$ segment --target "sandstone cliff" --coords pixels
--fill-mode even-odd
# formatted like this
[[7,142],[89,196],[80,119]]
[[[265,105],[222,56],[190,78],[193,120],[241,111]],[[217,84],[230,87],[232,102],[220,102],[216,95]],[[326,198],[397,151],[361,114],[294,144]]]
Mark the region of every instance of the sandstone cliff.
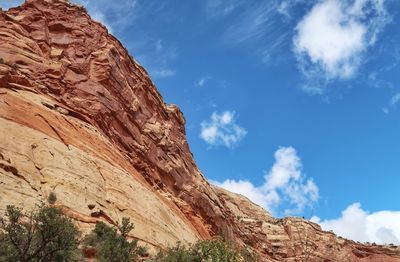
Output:
[[339,238],[332,233],[322,231],[318,225],[296,218],[275,219],[264,210],[243,197],[210,185],[197,168],[185,138],[185,118],[175,105],[166,105],[145,70],[132,58],[118,40],[108,33],[105,27],[91,19],[84,9],[62,0],[29,0],[20,7],[0,12],[0,214],[9,203],[30,209],[45,199],[52,190],[57,194],[57,205],[87,233],[99,219],[112,224],[128,216],[136,226],[131,235],[154,249],[173,245],[177,241],[192,242],[222,233],[242,245],[247,245],[259,252],[261,261],[400,261],[400,251],[397,247],[363,245]]

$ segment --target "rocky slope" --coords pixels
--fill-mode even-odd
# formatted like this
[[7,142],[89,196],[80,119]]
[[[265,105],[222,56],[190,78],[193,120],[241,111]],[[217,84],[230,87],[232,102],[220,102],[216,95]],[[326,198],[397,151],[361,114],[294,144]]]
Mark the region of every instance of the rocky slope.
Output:
[[20,7],[0,12],[0,214],[9,203],[30,209],[45,199],[51,191],[56,193],[58,206],[86,232],[99,220],[114,223],[128,216],[137,226],[131,235],[152,249],[163,248],[178,241],[191,242],[212,237],[221,233],[240,244],[254,248],[260,255],[260,261],[400,261],[400,251],[397,247],[363,245],[339,238],[332,233],[322,231],[318,225],[296,218],[275,219],[264,210],[243,197],[210,185],[196,166],[185,137],[185,118],[175,105],[166,105],[145,70],[132,58],[118,40],[108,33],[105,27],[91,19],[84,9],[62,0],[29,0]]

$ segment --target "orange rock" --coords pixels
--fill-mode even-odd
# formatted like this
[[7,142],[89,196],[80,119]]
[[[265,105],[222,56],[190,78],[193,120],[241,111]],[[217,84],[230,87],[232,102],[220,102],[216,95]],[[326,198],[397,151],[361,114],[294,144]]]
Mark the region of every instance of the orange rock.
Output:
[[0,13],[0,209],[2,213],[8,203],[29,208],[46,199],[51,190],[57,194],[56,206],[73,219],[86,234],[98,220],[114,223],[127,216],[136,224],[131,237],[138,239],[152,250],[174,244],[178,241],[189,242],[210,238],[221,233],[241,245],[246,245],[260,254],[260,261],[400,261],[400,252],[397,247],[365,245],[342,239],[329,232],[325,232],[317,225],[298,218],[275,219],[264,210],[243,197],[210,185],[196,166],[185,136],[185,119],[176,105],[166,105],[147,73],[128,53],[118,40],[107,32],[106,28],[91,19],[85,9],[61,0],[29,0],[21,6]]

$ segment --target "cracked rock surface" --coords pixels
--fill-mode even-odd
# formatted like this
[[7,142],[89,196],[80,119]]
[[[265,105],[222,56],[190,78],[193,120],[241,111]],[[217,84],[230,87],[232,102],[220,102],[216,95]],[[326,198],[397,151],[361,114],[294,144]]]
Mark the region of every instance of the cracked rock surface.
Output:
[[207,239],[222,233],[240,245],[246,245],[260,254],[260,261],[400,261],[400,252],[397,247],[358,244],[338,237],[332,233],[322,231],[319,226],[298,218],[275,219],[263,209],[243,197],[210,185],[196,166],[185,136],[185,120],[179,108],[165,103],[145,70],[132,58],[118,40],[108,33],[105,27],[91,19],[84,9],[61,0],[28,0],[20,7],[0,12],[0,213],[4,212],[6,205],[11,204],[31,209],[44,200],[52,190],[57,196],[56,205],[75,221],[83,232],[89,232],[99,220],[112,224],[128,216],[135,225],[131,237],[136,238],[153,250],[173,245],[178,241],[193,242],[199,239]]

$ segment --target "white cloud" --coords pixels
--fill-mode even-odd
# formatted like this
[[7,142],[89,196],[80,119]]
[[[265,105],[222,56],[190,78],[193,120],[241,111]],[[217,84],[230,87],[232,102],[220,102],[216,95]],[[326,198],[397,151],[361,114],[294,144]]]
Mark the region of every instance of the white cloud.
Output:
[[[312,9],[303,18],[297,25],[296,30],[296,34],[293,39],[294,51],[299,63],[300,69],[308,79],[319,78],[327,80],[335,79],[348,79],[354,75],[362,61],[363,56],[367,49],[375,43],[379,33],[390,20],[388,15],[384,6],[384,0],[323,0],[314,5]],[[322,92],[324,90],[312,90],[316,93]]]
[[280,198],[278,194],[274,191],[267,193],[260,187],[257,187],[250,182],[246,180],[240,180],[236,181],[236,180],[227,179],[221,183],[217,181],[210,181],[214,184],[220,187],[235,193],[241,194],[241,195],[245,196],[255,203],[269,210],[273,206],[280,202]]
[[281,0],[279,3],[278,7],[277,5],[277,12],[284,16],[287,20],[289,20],[293,18],[291,13],[293,8],[299,4],[301,3],[304,4],[304,2],[312,3],[315,0],[309,1],[311,0]]
[[311,178],[306,178],[302,171],[302,164],[300,159],[297,154],[296,150],[292,147],[281,147],[274,153],[275,162],[269,172],[264,175],[264,183],[260,186],[256,186],[248,180],[241,180],[237,181],[228,179],[222,182],[213,181],[214,184],[230,191],[241,194],[247,197],[255,203],[274,213],[279,206],[284,205],[285,207],[284,213],[289,214],[302,213],[306,206],[312,206],[318,199],[319,195],[317,186]]
[[236,124],[235,113],[234,111],[225,111],[221,114],[216,113],[218,112],[213,112],[211,116],[210,121],[203,121],[201,124],[201,130],[200,137],[208,144],[212,146],[217,146],[222,145],[229,148],[233,148],[240,141],[246,136],[247,132],[244,128]]
[[400,211],[382,211],[370,213],[362,209],[360,203],[354,203],[343,210],[340,218],[329,220],[325,220],[321,221],[318,217],[314,217],[310,220],[317,223],[325,230],[331,230],[336,233],[336,234],[349,239],[362,242],[368,242],[382,244],[389,244],[391,243],[399,245],[400,243]]
[[150,73],[151,76],[157,78],[161,78],[170,77],[175,75],[175,71],[170,69],[154,69],[156,70],[152,70]]
[[203,87],[206,83],[210,81],[213,78],[210,76],[204,76],[202,77],[195,82],[195,86],[199,87]]
[[251,3],[247,5],[245,9],[238,13],[232,20],[222,36],[225,43],[229,45],[235,44],[239,44],[262,41],[264,44],[273,45],[277,37],[281,35],[280,31],[278,36],[274,28],[278,26],[274,18],[276,18],[276,2],[269,2]]
[[230,14],[236,9],[246,2],[242,1],[244,0],[208,0],[206,4],[206,7],[208,15],[215,18],[217,17],[226,16]]
[[396,94],[392,96],[388,104],[388,106],[383,108],[383,112],[387,114],[391,111],[389,110],[391,110],[395,109],[400,102],[400,93],[396,93]]
[[160,52],[161,50],[162,52],[163,46],[162,41],[160,38],[156,43],[155,47],[156,51]]
[[395,94],[391,99],[390,102],[391,107],[392,106],[394,106],[400,102],[400,93]]
[[290,16],[289,10],[292,5],[292,1],[288,0],[283,0],[278,6],[277,11],[286,17],[289,18]]
[[[226,21],[227,26],[223,26],[223,31],[221,34],[221,41],[224,46],[233,47],[236,45],[242,45],[249,49],[253,50],[254,55],[264,63],[271,63],[279,61],[283,58],[280,51],[285,50],[290,46],[291,34],[292,28],[286,24],[282,24],[282,16],[279,11],[280,6],[278,1],[237,1],[239,4],[233,10],[230,16],[222,16]],[[229,1],[222,1],[221,6],[229,7]]]

